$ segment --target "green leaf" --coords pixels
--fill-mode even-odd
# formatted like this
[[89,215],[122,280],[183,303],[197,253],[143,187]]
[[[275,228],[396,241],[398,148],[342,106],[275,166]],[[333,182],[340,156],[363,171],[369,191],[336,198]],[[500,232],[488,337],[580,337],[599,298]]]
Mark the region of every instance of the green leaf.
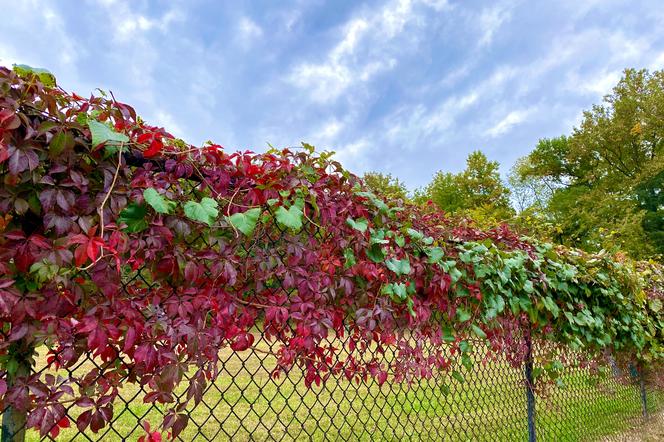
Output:
[[36,68],[23,64],[14,64],[13,69],[19,76],[26,77],[33,75],[37,76],[40,81],[47,87],[56,87],[56,80],[54,75],[49,71],[45,69],[41,68]]
[[395,243],[400,247],[404,247],[405,245],[405,239],[403,236],[399,235],[398,234],[395,238]]
[[169,214],[173,212],[176,206],[175,202],[168,199],[162,195],[158,193],[156,189],[152,188],[148,188],[143,191],[143,196],[146,202],[158,213],[165,214]]
[[410,228],[409,227],[406,231],[410,238],[415,241],[419,241],[423,239],[424,238],[424,234],[414,229]]
[[49,155],[51,158],[55,158],[59,156],[65,149],[71,149],[74,145],[74,137],[70,132],[66,131],[59,131],[54,135],[49,144]]
[[58,274],[59,268],[56,264],[46,260],[39,262],[35,262],[30,268],[30,272],[35,274],[35,280],[40,283],[43,283],[52,279]]
[[384,262],[389,269],[398,275],[405,275],[409,274],[411,270],[410,265],[408,258],[406,258],[399,260],[392,258]]
[[440,390],[443,394],[445,396],[449,395],[451,393],[451,389],[450,388],[446,383],[442,383],[440,386]]
[[184,207],[185,215],[192,220],[202,222],[211,227],[218,215],[217,207],[218,207],[217,201],[208,197],[203,197],[200,203],[192,201],[187,202]]
[[449,272],[452,282],[456,282],[460,280],[462,276],[462,272],[458,269],[455,267],[453,268],[451,268],[451,270]]
[[351,267],[356,264],[356,259],[353,252],[350,248],[346,248],[345,250],[344,248],[344,254],[345,264],[344,266],[346,269]]
[[302,226],[302,222],[303,212],[301,208],[296,206],[297,205],[293,205],[288,208],[290,209],[285,209],[285,207],[281,206],[276,210],[275,214],[277,222],[283,226],[295,230],[299,230]]
[[454,342],[455,338],[454,333],[452,327],[448,326],[447,326],[443,328],[442,335],[443,340],[447,342]]
[[357,220],[353,220],[352,218],[348,217],[346,221],[346,223],[355,229],[363,233],[367,230],[368,226],[368,222],[365,218],[361,218]]
[[459,343],[459,350],[463,353],[469,352],[471,349],[469,342],[464,340]]
[[472,323],[471,328],[475,335],[482,339],[485,339],[487,336],[485,332],[478,326]]
[[376,263],[380,263],[383,262],[384,258],[385,258],[384,253],[380,244],[373,244],[373,245],[369,247],[366,251],[367,257]]
[[662,308],[662,301],[659,299],[652,299],[649,301],[650,307],[650,308],[654,313],[658,313]]
[[575,324],[576,322],[574,317],[572,313],[567,311],[565,311],[564,314],[565,316],[571,324]]
[[118,220],[118,224],[126,224],[127,226],[124,230],[131,233],[134,233],[142,231],[148,228],[148,223],[145,219],[147,212],[147,206],[143,204],[139,205],[135,203],[130,203],[120,214]]
[[416,314],[414,310],[414,303],[413,299],[409,297],[408,299],[407,297],[407,307],[410,315],[414,318],[416,317]]
[[495,299],[495,307],[497,312],[500,313],[505,309],[505,302],[504,298],[500,295],[497,295]]
[[18,362],[15,358],[10,358],[6,363],[6,364],[5,368],[8,374],[13,376],[15,374],[19,367],[19,363]]
[[451,372],[451,374],[453,378],[457,380],[458,382],[463,383],[465,382],[465,380],[462,374],[455,370]]
[[457,311],[457,317],[460,322],[465,322],[471,319],[471,314],[463,308],[458,308]]
[[442,248],[438,247],[434,247],[427,249],[426,252],[429,258],[429,263],[432,264],[436,264],[440,262],[444,256],[444,251]]
[[237,229],[241,231],[244,235],[249,236],[252,234],[257,224],[259,218],[262,212],[262,208],[253,208],[241,213],[236,213],[228,217],[227,218],[230,223]]
[[533,284],[532,281],[528,280],[526,280],[523,287],[524,291],[529,294],[533,292],[534,290]]
[[560,309],[553,299],[549,296],[545,296],[547,297],[542,298],[543,303],[547,310],[549,310],[554,317],[554,318],[558,318],[560,310]]
[[[92,148],[96,147],[101,144],[105,144],[105,146],[120,146],[124,143],[129,142],[129,137],[126,135],[115,131],[106,124],[93,120],[88,120],[87,124],[91,132],[92,138]],[[117,149],[112,150],[117,152]],[[107,151],[111,152],[108,148]]]
[[396,300],[401,301],[405,300],[408,296],[407,295],[407,289],[405,283],[392,283],[387,285],[389,293],[396,297]]

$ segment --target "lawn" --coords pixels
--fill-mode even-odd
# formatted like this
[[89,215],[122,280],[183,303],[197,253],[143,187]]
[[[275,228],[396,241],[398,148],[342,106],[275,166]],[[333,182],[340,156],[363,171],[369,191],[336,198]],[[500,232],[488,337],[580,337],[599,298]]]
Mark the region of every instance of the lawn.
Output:
[[[298,369],[275,380],[269,374],[276,361],[273,356],[261,352],[269,349],[269,344],[260,339],[255,347],[262,351],[222,352],[223,372],[206,392],[203,402],[190,410],[190,423],[180,436],[182,440],[313,440],[492,440],[527,440],[525,391],[522,382],[522,372],[503,363],[475,364],[472,369],[459,368],[465,379],[463,383],[445,374],[410,384],[385,383],[381,387],[372,381],[358,383],[333,379],[322,386],[306,389]],[[553,389],[546,397],[537,399],[538,439],[558,441],[590,440],[623,431],[640,422],[641,404],[636,387],[589,375],[585,370],[572,370],[564,378],[565,387]],[[88,430],[83,436],[74,428],[63,430],[57,440],[136,440],[141,433],[140,422],[147,420],[154,426],[161,422],[161,407],[142,403],[142,390],[129,383],[120,394],[130,405],[117,401],[112,425],[95,434]],[[652,394],[648,397],[653,410],[664,403],[664,396]],[[36,432],[29,432],[27,440],[40,440]]]

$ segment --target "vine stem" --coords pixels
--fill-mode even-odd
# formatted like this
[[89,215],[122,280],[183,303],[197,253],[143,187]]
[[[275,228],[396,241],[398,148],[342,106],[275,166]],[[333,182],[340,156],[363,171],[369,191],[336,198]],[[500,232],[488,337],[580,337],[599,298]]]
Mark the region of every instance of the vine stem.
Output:
[[[110,186],[98,210],[100,217],[100,236],[103,241],[105,226],[104,213],[104,209],[106,204],[109,199],[112,192],[116,184],[122,162],[122,154],[124,146],[124,142],[122,142],[118,151],[118,159],[116,169]],[[104,256],[104,250],[103,246],[100,246],[101,250],[99,257],[87,266],[80,269],[81,270],[88,270],[101,260]]]

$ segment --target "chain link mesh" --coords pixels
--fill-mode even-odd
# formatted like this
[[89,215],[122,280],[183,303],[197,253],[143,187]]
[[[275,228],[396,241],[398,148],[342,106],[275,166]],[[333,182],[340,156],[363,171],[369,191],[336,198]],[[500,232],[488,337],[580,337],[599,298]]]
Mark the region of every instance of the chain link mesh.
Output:
[[[463,376],[463,381],[451,377],[445,372],[435,373],[432,378],[399,383],[386,382],[381,386],[372,379],[348,381],[344,376],[332,377],[319,387],[306,388],[301,370],[295,368],[279,377],[271,376],[276,363],[276,344],[267,340],[259,330],[254,330],[256,341],[251,349],[239,353],[226,348],[220,352],[220,375],[209,384],[201,402],[188,408],[189,424],[177,439],[182,441],[245,440],[267,441],[276,440],[470,440],[527,440],[527,414],[524,373],[500,358],[487,363],[479,350],[474,352],[472,368],[456,367]],[[536,426],[538,440],[592,440],[618,433],[642,423],[642,403],[638,384],[609,372],[601,376],[588,368],[567,368],[561,378],[562,385],[550,388],[536,400]],[[135,440],[145,433],[141,425],[144,420],[158,426],[166,412],[166,406],[143,403],[144,390],[138,384],[126,383],[114,405],[114,416],[111,423],[95,434],[89,429],[81,433],[74,426],[62,430],[56,440]],[[71,369],[58,371],[48,365],[44,356],[40,354],[35,372],[59,374],[76,378],[94,366],[103,374],[103,367],[89,355]],[[647,393],[648,412],[652,414],[664,408],[664,393],[650,389]],[[78,415],[77,407],[70,407],[66,414],[74,423]],[[26,440],[40,440],[37,432],[28,429]],[[387,363],[395,356],[394,350],[380,355]],[[55,440],[46,435],[42,440]]]

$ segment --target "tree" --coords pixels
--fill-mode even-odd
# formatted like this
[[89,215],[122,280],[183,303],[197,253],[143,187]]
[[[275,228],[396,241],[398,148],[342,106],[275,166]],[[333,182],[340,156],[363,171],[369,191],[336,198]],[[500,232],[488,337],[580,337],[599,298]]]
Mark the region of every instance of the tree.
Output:
[[645,211],[642,221],[642,226],[646,235],[652,243],[656,253],[664,256],[664,166],[660,172],[651,178],[643,181],[637,185],[635,189],[637,198],[640,208]]
[[513,213],[509,199],[510,191],[502,182],[499,172],[499,163],[495,161],[489,161],[481,151],[474,151],[468,157],[466,163],[466,169],[456,174],[448,172],[438,172],[423,192],[426,198],[431,200],[439,207],[448,213],[469,216],[477,221],[493,224],[511,217]]
[[407,189],[404,183],[390,174],[385,174],[378,172],[368,172],[364,174],[363,179],[365,185],[374,192],[390,200],[395,199],[407,200]]
[[584,112],[582,123],[568,136],[541,140],[530,154],[517,163],[512,183],[513,189],[530,187],[530,197],[536,201],[542,217],[558,227],[561,242],[591,250],[605,248],[626,250],[636,257],[647,257],[662,253],[660,223],[661,214],[656,203],[659,175],[663,169],[662,156],[664,133],[664,71],[628,70],[610,94],[605,97],[602,104],[593,106],[591,110]]

